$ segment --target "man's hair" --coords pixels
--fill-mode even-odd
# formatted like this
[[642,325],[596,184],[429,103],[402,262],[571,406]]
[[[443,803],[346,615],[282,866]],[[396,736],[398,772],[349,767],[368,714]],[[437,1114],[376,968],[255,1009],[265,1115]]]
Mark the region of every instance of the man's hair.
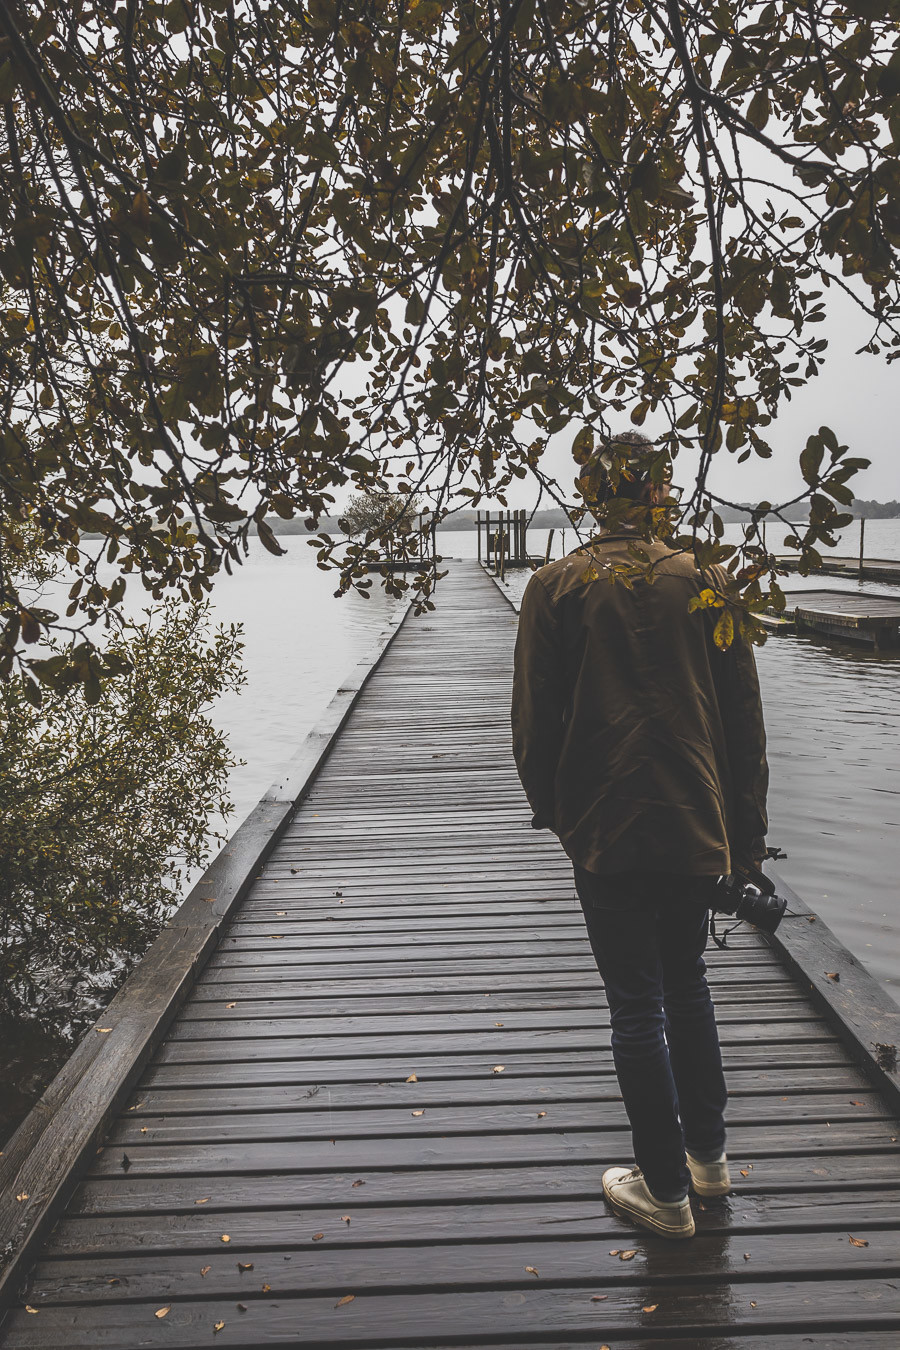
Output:
[[636,431],[626,431],[603,440],[598,448],[594,449],[581,465],[576,484],[589,505],[601,505],[605,502],[614,499],[638,502],[651,478],[651,469],[659,452],[653,442],[643,433]]

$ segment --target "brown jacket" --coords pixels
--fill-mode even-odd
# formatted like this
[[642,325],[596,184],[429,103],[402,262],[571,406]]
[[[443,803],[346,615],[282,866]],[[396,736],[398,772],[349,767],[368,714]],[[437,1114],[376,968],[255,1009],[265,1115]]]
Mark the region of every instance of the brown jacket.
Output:
[[[692,559],[657,542],[642,546],[658,565],[653,583],[637,580],[632,589],[603,577],[610,565],[634,563],[628,536],[610,534],[539,570],[530,579],[523,598],[516,646],[512,709],[513,747],[519,774],[534,813],[535,828],[551,827],[573,862],[600,874],[637,870],[720,876],[732,870],[732,857],[761,856],[767,826],[765,732],[753,651],[739,635],[724,653],[714,644],[712,630],[720,610],[688,612],[688,602],[705,587]],[[585,579],[592,557],[599,579]]]

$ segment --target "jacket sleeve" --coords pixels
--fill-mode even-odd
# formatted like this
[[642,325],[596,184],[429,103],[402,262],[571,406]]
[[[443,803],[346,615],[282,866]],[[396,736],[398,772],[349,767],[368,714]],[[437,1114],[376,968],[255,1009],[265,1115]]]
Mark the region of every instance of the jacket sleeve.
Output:
[[728,761],[732,782],[732,836],[728,842],[736,860],[758,859],[765,854],[764,837],[768,829],[767,808],[768,771],[764,720],[756,665],[752,646],[737,632],[731,646],[724,652],[718,652],[718,689],[720,708],[725,732]]
[[511,717],[514,755],[522,784],[534,814],[532,824],[534,828],[555,828],[554,780],[563,742],[565,705],[562,654],[557,626],[550,600],[540,580],[535,575],[528,583],[522,601],[515,652]]

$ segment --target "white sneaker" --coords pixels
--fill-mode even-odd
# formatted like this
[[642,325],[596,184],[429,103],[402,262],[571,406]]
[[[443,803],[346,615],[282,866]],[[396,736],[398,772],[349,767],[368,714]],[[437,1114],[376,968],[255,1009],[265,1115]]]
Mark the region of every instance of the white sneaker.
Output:
[[669,1238],[689,1238],[694,1235],[695,1225],[688,1198],[675,1202],[664,1202],[656,1199],[651,1193],[639,1168],[614,1167],[606,1170],[602,1177],[604,1195],[615,1213],[653,1232]]
[[727,1155],[723,1152],[720,1158],[712,1162],[702,1162],[692,1157],[691,1153],[686,1153],[687,1166],[690,1172],[694,1191],[700,1196],[709,1197],[727,1195],[731,1189],[731,1182],[727,1159]]

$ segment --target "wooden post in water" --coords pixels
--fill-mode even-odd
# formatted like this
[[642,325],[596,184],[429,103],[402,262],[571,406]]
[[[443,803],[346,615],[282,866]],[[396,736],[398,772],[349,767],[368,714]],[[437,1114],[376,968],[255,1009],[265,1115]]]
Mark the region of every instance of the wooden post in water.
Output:
[[545,552],[544,561],[544,565],[548,564],[550,560],[552,545],[555,530],[550,527],[548,534],[547,542]]
[[864,546],[865,518],[861,516],[860,521],[859,555],[858,574],[859,579],[862,580],[864,573]]

